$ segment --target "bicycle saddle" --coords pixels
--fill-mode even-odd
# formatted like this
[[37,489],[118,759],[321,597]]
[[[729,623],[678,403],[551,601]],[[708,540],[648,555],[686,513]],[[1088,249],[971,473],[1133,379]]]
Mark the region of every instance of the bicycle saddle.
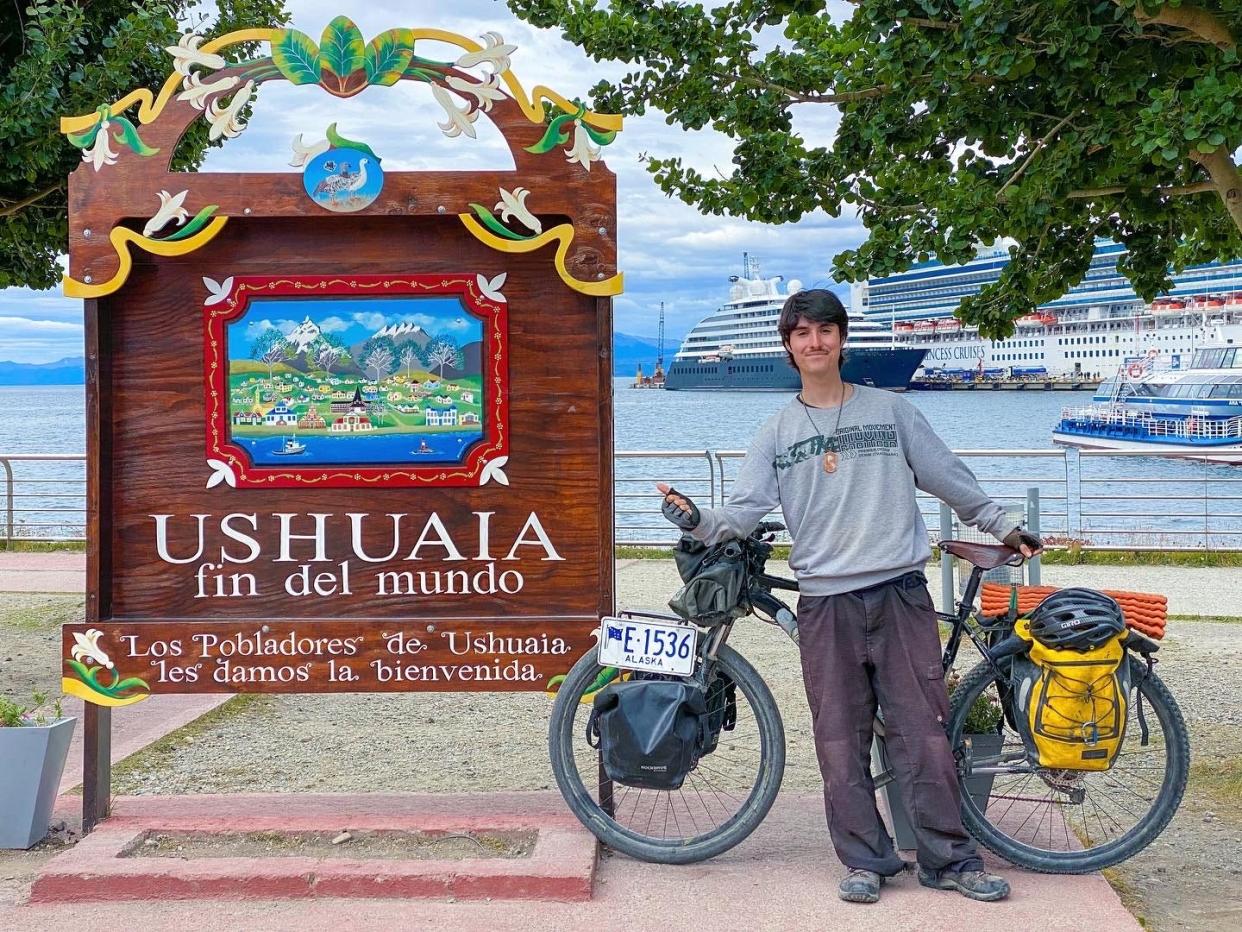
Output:
[[950,554],[961,558],[982,569],[987,570],[1009,563],[1016,557],[1021,558],[1021,553],[1002,544],[984,544],[953,540],[944,540],[939,543],[940,549]]

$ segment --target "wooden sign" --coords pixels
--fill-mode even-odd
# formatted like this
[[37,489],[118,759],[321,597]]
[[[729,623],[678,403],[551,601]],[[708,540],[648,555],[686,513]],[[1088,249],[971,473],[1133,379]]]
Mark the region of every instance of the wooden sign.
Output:
[[[156,95],[144,88],[61,125],[84,159],[70,179],[70,260],[65,293],[85,299],[88,379],[88,591],[86,623],[64,628],[64,690],[103,707],[132,704],[154,693],[544,689],[588,648],[599,618],[613,611],[611,297],[622,290],[616,263],[615,179],[600,158],[621,124],[543,87],[526,92],[509,66],[514,47],[492,32],[481,41],[435,29],[392,29],[368,40],[339,16],[317,41],[293,29],[251,29],[206,42],[193,35],[169,49],[172,74]],[[290,144],[292,171],[283,174],[179,173],[169,169],[179,139],[195,119],[208,121],[213,138],[239,136],[259,85],[280,79],[348,98],[368,87],[414,82],[444,109],[439,131],[468,147],[482,116],[500,128],[513,156],[513,171],[401,172],[387,170],[379,143],[357,139],[344,123],[308,128]]]

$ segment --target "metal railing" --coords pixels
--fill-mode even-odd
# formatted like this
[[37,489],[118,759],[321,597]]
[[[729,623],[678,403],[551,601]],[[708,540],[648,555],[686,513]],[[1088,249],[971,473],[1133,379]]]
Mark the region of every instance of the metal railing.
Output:
[[0,453],[0,479],[4,484],[0,491],[0,538],[8,549],[15,539],[81,541],[85,539],[87,521],[85,496],[86,474],[86,456],[78,454]]
[[[1242,473],[1229,466],[1158,457],[1145,452],[1054,450],[955,450],[968,464],[989,496],[1003,506],[1022,509],[1029,527],[1038,525],[1050,545],[1109,550],[1203,550],[1242,549]],[[669,546],[678,534],[661,516],[655,482],[666,481],[707,507],[717,507],[727,500],[744,453],[740,451],[687,450],[655,451],[620,451],[615,454],[615,534],[618,545]],[[0,453],[0,541],[7,547],[21,539],[82,541],[86,533],[84,454]],[[944,527],[938,500],[919,492],[916,501],[933,540],[963,532],[957,523]]]

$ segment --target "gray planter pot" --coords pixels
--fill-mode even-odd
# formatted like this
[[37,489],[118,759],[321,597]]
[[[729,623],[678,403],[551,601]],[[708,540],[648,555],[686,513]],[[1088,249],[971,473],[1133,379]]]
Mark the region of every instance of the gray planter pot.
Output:
[[66,718],[46,727],[0,727],[0,848],[27,850],[47,834],[75,723],[75,718]]
[[[899,850],[912,850],[916,848],[916,838],[910,816],[901,798],[898,784],[894,780],[882,788],[883,801],[887,810],[895,844]],[[986,774],[969,777],[964,784],[972,800],[981,811],[986,811],[995,775]],[[995,757],[1001,751],[1004,739],[1002,735],[986,734],[973,734],[968,736],[971,742],[973,758]],[[891,769],[891,765],[884,748],[879,741],[874,741],[872,749],[872,770],[877,774]]]

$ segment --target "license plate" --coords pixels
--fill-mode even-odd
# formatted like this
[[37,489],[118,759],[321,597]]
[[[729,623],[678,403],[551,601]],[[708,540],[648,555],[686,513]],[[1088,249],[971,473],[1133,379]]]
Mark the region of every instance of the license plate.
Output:
[[695,663],[698,631],[694,626],[654,622],[635,619],[605,617],[602,621],[599,633],[598,661],[601,665],[684,676],[692,675]]

